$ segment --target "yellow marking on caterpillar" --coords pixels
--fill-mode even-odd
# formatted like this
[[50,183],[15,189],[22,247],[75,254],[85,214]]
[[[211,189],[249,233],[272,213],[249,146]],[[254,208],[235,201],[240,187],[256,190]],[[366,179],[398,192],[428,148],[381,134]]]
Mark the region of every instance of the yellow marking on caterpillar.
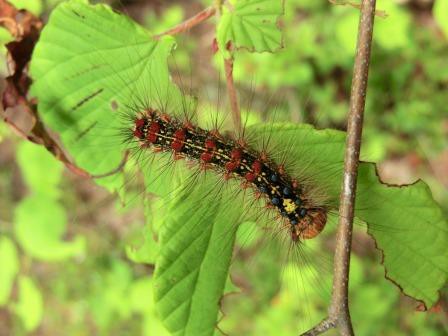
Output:
[[291,213],[295,211],[297,209],[297,205],[290,199],[283,199],[283,207],[287,213]]

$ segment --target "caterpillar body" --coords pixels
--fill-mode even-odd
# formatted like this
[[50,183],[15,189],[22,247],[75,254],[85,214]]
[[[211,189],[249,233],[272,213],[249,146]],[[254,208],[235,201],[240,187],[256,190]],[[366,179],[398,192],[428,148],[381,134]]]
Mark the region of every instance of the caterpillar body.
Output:
[[224,175],[225,179],[234,178],[240,179],[244,185],[251,185],[255,190],[257,195],[263,196],[267,202],[267,206],[275,208],[278,212],[279,216],[286,224],[292,240],[295,242],[299,239],[309,239],[314,237],[322,231],[325,225],[327,217],[327,209],[323,206],[315,206],[301,189],[298,181],[290,177],[285,171],[283,167],[268,159],[267,154],[257,152],[251,148],[243,141],[239,141],[228,135],[221,135],[218,130],[205,130],[188,122],[183,123],[154,109],[148,109],[136,117],[132,133],[143,148],[151,147],[156,151],[173,152],[176,158],[186,157],[196,162],[204,169],[213,169]]

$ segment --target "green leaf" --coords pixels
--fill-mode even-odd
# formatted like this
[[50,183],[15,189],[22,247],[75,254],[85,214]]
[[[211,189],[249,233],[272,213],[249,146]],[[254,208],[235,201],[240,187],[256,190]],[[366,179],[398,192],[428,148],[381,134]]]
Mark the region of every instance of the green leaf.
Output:
[[14,230],[17,240],[25,251],[32,256],[39,259],[49,261],[60,261],[71,257],[83,255],[85,250],[85,239],[81,236],[76,236],[70,241],[65,241],[61,240],[65,232],[67,222],[66,213],[62,206],[57,202],[50,198],[45,197],[41,195],[34,195],[24,199],[15,209]]
[[442,211],[433,199],[429,188],[422,180],[412,185],[404,187],[389,186],[379,183],[374,165],[363,164],[359,169],[357,207],[357,217],[367,222],[369,234],[373,236],[379,248],[383,251],[386,274],[387,278],[397,283],[402,288],[404,293],[423,302],[429,307],[435,304],[439,296],[438,292],[447,281],[448,271],[448,253],[446,248],[448,241],[448,223],[444,217]]
[[161,230],[160,253],[157,260],[154,278],[155,300],[158,313],[164,324],[173,335],[213,335],[217,318],[220,299],[224,290],[230,264],[235,236],[236,225],[241,209],[241,199],[235,199],[224,203],[219,192],[211,198],[213,202],[204,202],[204,197],[217,182],[218,177],[209,174],[202,179],[203,183],[192,190],[185,190],[166,208],[167,217]]
[[89,299],[89,306],[92,306],[91,311],[93,319],[100,330],[105,331],[111,324],[114,319],[126,319],[130,317],[131,313],[131,306],[130,287],[132,283],[132,272],[129,265],[119,259],[111,259],[109,268],[106,273],[101,275],[103,278],[101,282],[94,284],[97,285],[95,292]]
[[[386,49],[393,49],[397,48],[408,47],[410,43],[410,35],[411,19],[408,13],[397,4],[388,0],[379,2],[377,7],[386,12],[388,16],[385,18],[376,18],[374,28],[373,38],[380,46]],[[332,12],[340,13],[336,26],[336,35],[343,49],[347,54],[347,56],[354,56],[355,52],[357,37],[357,30],[360,14],[359,10],[352,8],[345,8],[335,7]]]
[[448,38],[448,1],[444,0],[436,0],[433,9],[433,14],[436,21],[444,33],[447,38]]
[[[434,201],[427,185],[421,181],[409,186],[391,186],[381,183],[377,176],[374,163],[363,163],[359,166],[356,206],[356,217],[367,223],[368,230],[377,243],[377,247],[383,251],[385,269],[387,277],[400,287],[404,293],[424,302],[429,308],[438,300],[438,292],[448,279],[448,224],[438,204]],[[311,176],[325,191],[325,193],[336,210],[339,197],[339,192],[342,179],[342,165],[345,141],[345,133],[332,130],[317,130],[305,125],[291,125],[280,124],[272,126],[264,126],[252,127],[248,129],[261,137],[269,137],[274,145],[288,148],[288,158],[293,163],[302,162],[296,172],[292,171],[292,176]]]
[[181,6],[177,5],[172,5],[174,6],[168,8],[164,8],[163,12],[159,13],[155,11],[149,11],[145,16],[143,25],[151,29],[151,31],[158,32],[162,32],[167,30],[178,24],[184,20],[185,15],[184,10]]
[[[154,311],[153,292],[152,279],[145,277],[136,280],[132,284],[130,290],[130,299],[133,311],[144,314]],[[145,300],[141,299],[145,296]]]
[[[1,55],[3,58],[5,53],[6,55],[6,49],[5,45],[10,42],[14,40],[14,38],[11,34],[6,28],[2,27],[0,27],[0,49]],[[6,68],[4,72],[5,74],[6,72]],[[3,65],[1,69],[3,70]]]
[[160,336],[168,336],[170,335],[158,319],[155,309],[153,293],[153,283],[152,279],[146,277],[138,279],[132,283],[130,290],[130,299],[133,311],[142,314],[144,335],[151,336],[155,335]]
[[345,52],[347,56],[354,57],[355,53],[357,38],[357,30],[359,19],[359,12],[355,10],[350,9],[342,12],[344,13],[337,19],[335,30],[336,36],[340,44],[341,50]]
[[154,264],[156,257],[158,253],[158,245],[154,238],[149,226],[148,224],[141,232],[142,236],[132,242],[126,246],[126,256],[132,261],[136,263]]
[[225,5],[223,8],[223,13],[219,21],[217,28],[217,39],[220,50],[225,51],[229,41],[236,49],[243,48],[253,51],[259,52],[268,51],[272,52],[282,47],[282,34],[278,24],[278,19],[283,13],[283,0],[240,0],[235,3],[234,8],[228,9]]
[[17,8],[20,9],[25,9],[29,11],[35,15],[38,16],[42,13],[42,0],[9,0],[9,2]]
[[0,278],[0,306],[5,305],[8,301],[12,287],[20,266],[16,248],[12,240],[5,236],[0,236],[0,263],[1,267]]
[[34,193],[46,196],[47,197],[56,199],[61,194],[58,185],[61,179],[63,169],[63,165],[52,156],[44,147],[36,145],[30,142],[22,142],[17,149],[17,160],[21,170],[22,174],[27,185]]
[[26,331],[30,332],[34,330],[38,327],[41,322],[43,315],[43,300],[42,295],[39,289],[31,278],[26,276],[21,276],[18,281],[18,294],[19,292],[18,302],[12,306],[13,310],[20,318],[23,323],[24,327]]
[[[174,107],[178,108],[180,94],[175,95],[176,89],[170,82],[166,60],[174,44],[174,39],[167,37],[156,41],[151,38],[148,32],[125,16],[117,13],[105,5],[89,5],[86,1],[74,0],[62,3],[52,13],[49,21],[42,32],[33,54],[30,71],[34,81],[31,93],[39,98],[38,109],[47,126],[58,132],[66,149],[75,158],[76,164],[94,174],[103,174],[115,169],[123,158],[123,144],[126,139],[120,136],[130,110],[138,109],[135,97],[148,101],[167,101],[169,97]],[[96,181],[112,189],[123,185],[122,177],[118,174]]]
[[375,20],[373,39],[379,43],[382,47],[386,49],[405,48],[409,48],[411,40],[410,37],[411,19],[410,14],[403,8],[395,2],[387,0],[378,2],[378,8],[380,8],[386,12],[388,16],[383,19],[379,19]]

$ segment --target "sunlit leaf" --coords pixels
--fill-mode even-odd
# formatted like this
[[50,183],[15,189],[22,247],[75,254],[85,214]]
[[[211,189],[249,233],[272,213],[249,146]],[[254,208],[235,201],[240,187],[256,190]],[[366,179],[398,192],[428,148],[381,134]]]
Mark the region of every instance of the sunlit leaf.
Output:
[[83,255],[85,250],[85,239],[81,236],[75,236],[72,240],[68,241],[62,240],[67,224],[66,211],[58,202],[41,195],[28,196],[15,208],[14,230],[17,240],[25,251],[30,255],[41,260],[54,261],[64,260],[71,257]]
[[134,262],[139,263],[154,264],[155,260],[158,253],[158,246],[153,236],[153,233],[149,229],[149,225],[142,230],[141,236],[137,238],[126,246],[126,254],[128,258]]
[[63,169],[63,165],[50,154],[46,149],[41,146],[36,145],[30,142],[22,142],[17,151],[17,159],[23,176],[28,188],[34,193],[55,199],[60,195],[61,191],[58,185],[61,179]]
[[[404,47],[409,45],[410,41],[410,34],[411,20],[408,13],[396,3],[388,0],[379,2],[378,7],[387,12],[387,18],[375,18],[373,39],[382,47],[386,49],[391,49]],[[359,11],[352,8],[335,8],[334,12],[339,15],[336,27],[336,35],[344,51],[350,56],[354,56],[357,38],[357,29],[360,15]]]
[[[106,173],[116,168],[123,159],[123,139],[119,130],[125,120],[124,115],[129,114],[129,107],[138,104],[134,97],[152,97],[157,101],[166,101],[168,95],[175,101],[175,88],[170,83],[166,60],[174,44],[174,39],[167,37],[156,41],[151,38],[148,32],[125,16],[112,11],[110,7],[101,4],[93,6],[82,0],[73,0],[62,3],[53,11],[48,23],[43,30],[33,54],[30,70],[34,81],[31,92],[39,98],[38,110],[48,126],[58,131],[63,143],[75,160],[76,164],[94,174]],[[111,188],[119,188],[124,183],[118,174],[96,181]]]
[[387,17],[383,19],[379,18],[375,20],[373,39],[379,43],[383,48],[388,49],[401,48],[408,47],[411,41],[410,36],[411,20],[410,13],[407,12],[405,8],[394,1],[385,0],[378,2],[378,7],[385,11],[387,13]]
[[[227,203],[222,201],[219,194],[213,197],[213,202],[209,204],[203,202],[204,196],[217,181],[213,176],[209,176],[200,187],[182,193],[170,204],[167,210],[168,215],[161,230],[160,245],[160,254],[157,260],[154,278],[155,300],[158,313],[164,324],[173,335],[212,335],[214,331],[219,307],[219,303],[225,287],[235,237],[236,221],[240,214],[237,200]],[[196,211],[193,211],[188,197],[195,205]],[[228,208],[236,209],[229,213]]]
[[20,268],[19,261],[16,248],[12,240],[5,236],[0,236],[0,263],[1,267],[0,278],[0,306],[5,305],[8,301],[13,284],[15,278]]
[[158,319],[155,309],[153,293],[153,283],[152,279],[146,277],[138,279],[132,283],[130,291],[130,299],[133,311],[142,314],[143,320],[143,330],[145,336],[150,336],[154,335],[163,336],[168,336],[170,335]]
[[258,52],[269,51],[274,51],[278,49],[282,46],[282,34],[278,25],[278,21],[283,12],[283,0],[238,0],[230,10],[223,5],[223,13],[219,21],[217,29],[217,38],[218,44],[221,50],[226,50],[229,41],[236,48],[244,48],[249,50]]
[[43,8],[42,0],[9,0],[9,2],[17,8],[20,9],[25,9],[29,11],[35,15],[38,16],[42,13],[42,6]]
[[[0,27],[0,52],[3,54],[1,55],[6,54],[6,49],[5,45],[10,42],[14,39],[10,32],[6,29],[2,27]],[[1,65],[0,70],[4,71],[4,73],[6,73],[6,69],[4,65],[2,63],[2,67]]]
[[433,12],[434,18],[435,18],[438,24],[443,31],[446,37],[448,38],[448,1],[442,0],[438,0],[434,2]]
[[350,9],[339,16],[336,24],[335,31],[338,40],[340,44],[341,50],[345,52],[349,57],[354,57],[355,53],[356,44],[357,38],[356,29],[358,25],[359,19],[359,12],[355,10]]
[[26,331],[30,332],[36,329],[40,324],[43,317],[43,312],[44,306],[42,294],[40,290],[33,280],[29,277],[25,276],[20,276],[18,282],[18,302],[13,304],[13,310],[20,318]]
[[92,316],[97,326],[102,330],[107,330],[108,326],[112,323],[115,318],[125,319],[130,317],[131,313],[131,305],[130,288],[132,281],[132,273],[129,265],[117,259],[112,259],[110,267],[105,274],[102,274],[102,281],[95,284],[95,292],[89,299],[89,303],[91,307]]

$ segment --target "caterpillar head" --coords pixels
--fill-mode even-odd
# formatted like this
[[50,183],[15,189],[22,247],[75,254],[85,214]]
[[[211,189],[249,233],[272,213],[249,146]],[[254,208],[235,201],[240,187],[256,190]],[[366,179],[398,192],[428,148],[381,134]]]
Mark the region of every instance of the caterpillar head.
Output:
[[291,239],[295,242],[301,239],[311,239],[315,237],[324,229],[327,219],[327,210],[323,208],[311,208],[306,210],[306,214],[299,220],[297,224],[291,222]]

